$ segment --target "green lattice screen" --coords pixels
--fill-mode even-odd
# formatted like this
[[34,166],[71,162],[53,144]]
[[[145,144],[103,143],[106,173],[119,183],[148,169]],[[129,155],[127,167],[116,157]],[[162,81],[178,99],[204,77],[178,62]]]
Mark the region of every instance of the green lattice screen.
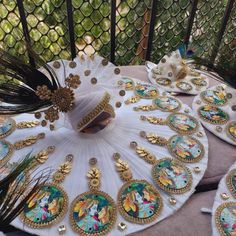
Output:
[[[147,59],[157,62],[166,53],[177,48],[180,43],[191,41],[190,45],[195,48],[201,57],[209,59],[213,62],[223,64],[232,68],[235,66],[236,41],[235,4],[234,0],[221,0],[217,1],[207,0],[146,0],[142,1],[136,0],[85,0],[0,0],[0,46],[14,54],[28,60],[24,42],[25,38],[31,42],[35,51],[49,61],[58,58],[70,59],[78,53],[98,53],[119,65],[136,64],[142,64]],[[27,27],[22,28],[21,21],[24,21],[24,13]],[[218,32],[223,32],[222,37]],[[230,2],[232,7],[228,8]]]

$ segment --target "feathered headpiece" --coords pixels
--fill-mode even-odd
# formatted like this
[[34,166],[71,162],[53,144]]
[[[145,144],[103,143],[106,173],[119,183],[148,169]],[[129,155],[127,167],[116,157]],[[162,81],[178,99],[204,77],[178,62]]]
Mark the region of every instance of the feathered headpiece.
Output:
[[[0,105],[0,114],[9,115],[27,112],[36,112],[35,114],[36,118],[41,118],[41,113],[36,111],[44,109],[44,119],[53,122],[59,118],[59,112],[67,112],[73,108],[74,94],[72,89],[76,89],[80,83],[79,76],[70,75],[68,78],[65,78],[65,87],[61,86],[54,70],[48,65],[40,60],[40,58],[36,61],[41,62],[43,68],[41,71],[30,65],[28,65],[21,61],[17,58],[2,50],[0,50],[0,72],[3,76],[0,85],[0,99],[4,103]],[[14,80],[10,83],[5,79],[10,77]]]

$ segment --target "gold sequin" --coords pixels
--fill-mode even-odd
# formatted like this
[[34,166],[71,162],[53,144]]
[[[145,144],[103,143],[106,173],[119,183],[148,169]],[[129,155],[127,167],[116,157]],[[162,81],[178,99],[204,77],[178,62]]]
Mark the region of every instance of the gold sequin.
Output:
[[84,73],[85,76],[89,76],[91,72],[90,70],[85,70]]
[[97,80],[94,76],[92,79],[91,77],[91,84],[97,84]]
[[71,68],[75,68],[76,66],[76,62],[72,61],[69,63],[69,67]]
[[60,62],[56,61],[53,62],[53,67],[57,69],[59,69],[61,65],[60,66]]

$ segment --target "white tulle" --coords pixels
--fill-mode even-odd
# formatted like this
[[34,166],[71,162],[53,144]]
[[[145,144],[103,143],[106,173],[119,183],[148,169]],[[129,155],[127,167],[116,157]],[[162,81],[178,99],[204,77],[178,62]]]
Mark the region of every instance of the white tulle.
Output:
[[[39,167],[39,170],[49,166],[55,169],[64,161],[64,157],[70,153],[74,155],[72,172],[68,175],[62,185],[68,194],[70,204],[76,196],[88,190],[86,174],[89,168],[88,161],[92,156],[98,158],[98,165],[102,172],[102,185],[101,190],[107,192],[116,200],[118,191],[123,183],[116,172],[112,155],[115,152],[119,152],[124,160],[128,160],[135,179],[144,179],[155,185],[151,176],[151,166],[137,156],[134,150],[129,147],[130,141],[135,141],[141,146],[145,147],[159,159],[165,157],[171,157],[166,147],[160,147],[151,144],[139,136],[139,132],[143,130],[147,132],[151,132],[167,138],[177,134],[167,126],[153,125],[139,119],[140,115],[154,115],[158,117],[166,118],[170,113],[158,111],[142,112],[136,112],[132,109],[134,106],[151,104],[152,100],[146,100],[142,99],[139,103],[128,105],[122,104],[121,108],[116,109],[116,116],[106,128],[95,134],[87,134],[79,133],[68,125],[68,117],[62,117],[60,121],[63,127],[59,128],[52,132],[45,128],[40,127],[24,130],[17,130],[6,139],[12,143],[25,137],[42,132],[46,132],[46,136],[44,140],[39,140],[36,145],[15,152],[12,160],[18,160],[30,151],[37,152],[50,145],[55,145],[56,149],[45,164]],[[200,162],[193,164],[185,164],[192,171],[194,167],[198,166],[202,171],[198,174],[192,172],[193,178],[193,183],[190,191],[184,194],[173,196],[177,199],[177,204],[173,206],[169,204],[168,199],[170,195],[161,190],[159,190],[163,199],[164,205],[162,212],[158,219],[151,223],[146,225],[141,225],[130,223],[124,220],[121,215],[118,215],[117,223],[109,235],[126,235],[141,230],[162,220],[171,215],[182,206],[195,190],[195,188],[202,178],[207,167],[208,157],[208,142],[207,137],[201,125],[199,129],[203,134],[202,138],[192,135],[204,145],[205,150],[205,154]],[[105,68],[98,64],[96,56],[95,62],[80,61],[76,58],[77,66],[74,70],[68,67],[68,62],[65,62],[66,74],[73,73],[81,75],[82,84],[84,80],[88,80],[96,74],[97,79],[100,72],[104,77],[104,86],[101,86],[101,92],[105,88],[111,91],[112,101],[116,101],[118,97],[114,91],[118,91],[117,87],[117,79],[110,84],[105,81],[113,76],[114,67],[110,66]],[[71,236],[76,235],[69,225],[68,212],[64,219],[59,223],[49,228],[41,229],[32,229],[23,224],[20,219],[16,219],[13,223],[14,226],[28,232],[43,236],[48,235],[58,235],[57,229],[59,225],[64,224],[67,226],[67,235]],[[96,98],[92,94],[97,94],[97,90],[85,93],[81,88],[78,92],[78,102],[83,103],[83,97],[91,96],[91,103],[85,104],[84,108],[78,109],[78,114],[72,114],[72,122],[82,116],[80,112],[84,114],[96,103]],[[18,121],[34,120],[33,115],[27,114],[22,114],[14,118]],[[122,233],[117,228],[117,224],[123,220],[129,227]],[[82,76],[85,68],[91,70],[92,75],[82,79]],[[190,115],[194,115],[189,107],[182,104],[181,113],[187,108],[190,110]],[[133,95],[133,91],[128,91],[124,98],[125,100]],[[55,71],[59,75],[63,72],[62,68]]]

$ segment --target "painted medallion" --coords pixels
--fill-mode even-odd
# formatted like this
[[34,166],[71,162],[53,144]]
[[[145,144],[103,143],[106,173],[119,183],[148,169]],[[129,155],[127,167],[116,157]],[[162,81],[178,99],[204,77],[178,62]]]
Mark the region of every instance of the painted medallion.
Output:
[[122,81],[123,81],[125,86],[125,90],[133,90],[135,85],[133,80],[131,78],[127,77],[122,77]]
[[167,121],[169,124],[170,128],[171,128],[177,132],[183,134],[191,134],[197,131],[198,127],[198,121],[193,117],[189,115],[182,113],[175,113],[168,116]]
[[0,140],[0,163],[1,165],[7,162],[10,158],[13,152],[13,148],[12,144],[11,144],[8,142],[4,140]]
[[233,121],[229,123],[226,128],[227,129],[226,132],[229,138],[231,138],[235,143],[236,141],[236,121]]
[[156,107],[162,111],[167,112],[171,112],[179,110],[181,107],[181,103],[176,99],[172,97],[162,96],[158,97],[153,100],[153,103]]
[[206,121],[207,122],[214,124],[226,124],[229,119],[229,115],[221,109],[217,107],[209,105],[204,105],[198,109],[198,113],[202,119]]
[[80,195],[74,200],[71,206],[70,219],[73,229],[82,235],[104,235],[110,231],[114,224],[116,219],[116,209],[114,201],[110,196],[105,193],[101,191],[93,191],[91,192],[87,192]]
[[11,118],[7,118],[7,119],[2,120],[4,121],[0,121],[0,138],[1,138],[5,137],[9,135],[15,130],[16,126],[16,122]]
[[150,84],[137,84],[135,88],[135,94],[140,97],[143,98],[148,99],[152,99],[158,96],[159,93],[156,87]]
[[236,169],[232,169],[234,170],[231,170],[228,174],[226,178],[226,182],[229,189],[231,193],[234,197],[235,199],[236,197]]
[[159,187],[165,191],[170,193],[177,194],[181,194],[188,191],[191,187],[192,183],[192,176],[190,170],[186,167],[180,162],[176,160],[168,158],[164,158],[159,160],[153,165],[152,171],[152,175]]
[[180,81],[182,82],[177,82],[176,85],[176,87],[185,92],[192,90],[193,86],[192,88],[192,85],[186,82],[184,82]]
[[142,224],[148,223],[156,219],[160,213],[162,206],[162,201],[161,197],[159,193],[151,184],[144,180],[131,180],[124,184],[120,190],[118,196],[118,204],[119,210],[122,216],[127,220],[131,222]]
[[168,78],[157,78],[156,81],[157,84],[164,86],[168,86],[173,82]]
[[210,90],[206,90],[201,93],[201,95],[202,99],[206,102],[210,104],[221,106],[227,103],[227,100],[226,93],[223,91]]
[[68,199],[67,195],[61,187],[57,185],[51,184],[46,184],[41,187],[39,192],[29,201],[25,204],[23,212],[21,216],[22,220],[29,226],[35,228],[43,228],[58,222],[65,214],[68,208]]
[[194,138],[190,136],[175,135],[171,137],[168,142],[168,148],[171,154],[172,154],[178,159],[181,161],[189,163],[197,162],[203,157],[204,153],[204,148],[202,144],[197,140]]
[[202,87],[207,86],[207,82],[202,78],[192,78],[191,81],[194,85]]
[[228,202],[222,204],[216,209],[215,216],[215,220],[217,228],[220,233],[221,236],[232,236],[236,235],[236,203],[234,202]]

